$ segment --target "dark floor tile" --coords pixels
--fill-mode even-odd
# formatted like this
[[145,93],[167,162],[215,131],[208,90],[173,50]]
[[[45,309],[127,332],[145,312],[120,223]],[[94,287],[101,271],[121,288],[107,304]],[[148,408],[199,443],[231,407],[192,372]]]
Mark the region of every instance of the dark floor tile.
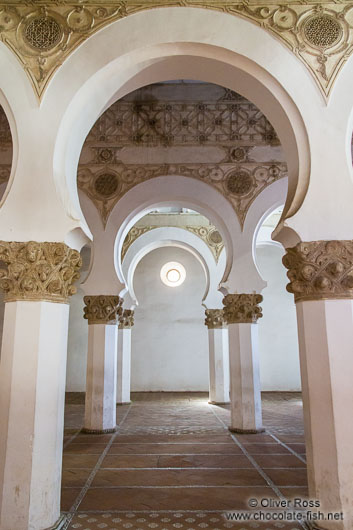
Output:
[[70,469],[64,468],[62,474],[62,487],[83,487],[87,480],[92,470],[93,469]]
[[142,444],[113,444],[109,450],[108,454],[112,455],[113,454],[240,454],[243,452],[235,443],[231,442],[229,443],[207,444],[174,443],[172,444],[165,443],[161,444],[146,443]]
[[96,464],[98,460],[100,455],[73,454],[64,453],[63,458],[63,468],[93,468]]
[[267,469],[266,473],[277,486],[307,486],[307,473],[306,469]]
[[217,469],[213,470],[197,469],[185,469],[171,470],[167,469],[145,470],[123,470],[119,469],[113,470],[99,470],[93,482],[91,487],[124,486],[197,486],[254,486],[267,485],[261,475],[254,469]]
[[287,448],[286,448],[280,444],[275,443],[273,444],[265,443],[267,444],[257,444],[253,443],[255,444],[249,444],[245,446],[247,452],[252,455],[261,454],[290,454],[290,453]]
[[268,468],[276,468],[280,467],[299,468],[305,467],[305,463],[304,463],[298,458],[290,453],[283,455],[252,455],[254,459],[258,464],[261,467],[265,469]]
[[81,503],[80,510],[185,510],[225,510],[248,509],[247,500],[255,495],[259,497],[273,497],[272,489],[262,487],[256,488],[252,487],[236,488],[238,487],[222,488],[211,487],[207,488],[188,488],[186,493],[185,488],[113,488],[89,489]]
[[72,506],[74,503],[81,490],[81,488],[62,488],[61,493],[61,510],[64,511],[69,511]]
[[64,454],[70,454],[74,453],[79,454],[101,454],[104,450],[105,449],[107,444],[97,443],[92,443],[78,443],[74,444],[72,443],[67,446],[64,451]]

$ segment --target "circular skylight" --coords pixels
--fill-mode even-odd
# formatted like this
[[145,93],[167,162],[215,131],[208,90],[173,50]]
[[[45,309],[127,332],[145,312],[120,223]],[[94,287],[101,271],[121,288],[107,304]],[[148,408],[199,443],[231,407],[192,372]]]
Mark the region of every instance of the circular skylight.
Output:
[[166,285],[170,287],[175,287],[180,286],[184,282],[186,275],[185,269],[181,263],[175,262],[168,262],[161,268],[160,275],[162,282]]

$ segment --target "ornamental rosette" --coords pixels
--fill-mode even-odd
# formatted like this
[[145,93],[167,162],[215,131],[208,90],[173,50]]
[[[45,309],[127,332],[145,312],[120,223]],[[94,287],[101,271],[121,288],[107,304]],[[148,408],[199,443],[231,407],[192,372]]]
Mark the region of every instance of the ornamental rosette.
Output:
[[258,319],[262,317],[262,309],[258,304],[262,302],[263,299],[262,295],[254,293],[252,294],[247,294],[244,293],[240,294],[229,294],[224,297],[223,301],[225,318],[228,324],[241,323],[256,323]]
[[84,301],[85,305],[84,310],[84,318],[88,320],[88,324],[116,324],[119,317],[122,313],[122,307],[123,299],[118,296],[110,295],[91,295],[89,296],[84,296]]
[[288,270],[287,275],[290,281],[287,287],[287,291],[294,294],[295,302],[310,300],[353,298],[353,240],[333,240],[331,241],[324,241],[302,242],[291,248],[286,249],[286,253],[282,260],[284,265]]
[[5,292],[5,302],[18,301],[46,301],[62,303],[67,303],[70,296],[76,293],[76,289],[73,283],[79,279],[82,262],[80,254],[77,250],[73,250],[64,243],[48,242],[10,242],[0,241],[0,259],[7,267],[0,267],[0,288]]
[[205,312],[206,317],[205,320],[205,325],[210,329],[216,329],[225,327],[227,324],[225,318],[223,309],[206,309]]

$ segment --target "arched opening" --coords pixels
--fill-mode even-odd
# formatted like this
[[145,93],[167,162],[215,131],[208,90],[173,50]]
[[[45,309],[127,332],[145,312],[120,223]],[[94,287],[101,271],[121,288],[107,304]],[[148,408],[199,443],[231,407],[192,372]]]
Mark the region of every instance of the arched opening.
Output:
[[[207,406],[205,392],[197,413],[190,407],[169,401],[173,392],[184,392],[184,399],[191,399],[185,393],[206,391],[211,371],[223,368],[223,382],[228,378],[229,393],[228,338],[226,326],[204,326],[204,309],[211,309],[216,320],[222,311],[222,299],[225,293],[261,291],[265,285],[254,259],[254,245],[259,225],[271,209],[286,200],[288,171],[285,151],[272,125],[260,109],[244,97],[224,87],[188,78],[149,85],[132,92],[108,105],[87,136],[78,165],[78,178],[81,206],[93,236],[93,247],[90,274],[83,284],[84,293],[94,295],[119,293],[124,298],[127,311],[134,310],[134,327],[127,330],[121,325],[119,338],[130,346],[132,405],[126,405],[130,398],[122,398],[118,409],[119,433],[131,446],[131,452],[138,451],[145,467],[155,468],[141,437],[151,436],[146,442],[151,450],[158,452],[156,443],[164,443],[167,449],[177,451],[175,467],[180,468],[180,460],[188,448],[184,438],[177,449],[173,438],[161,442],[152,436],[189,434],[216,436],[210,445],[205,437],[196,439],[197,451],[207,451],[200,460],[194,454],[189,460],[195,466],[205,467],[218,446],[227,451],[233,449],[233,439],[224,436],[224,429],[229,419],[229,396]],[[231,487],[235,487],[234,478],[214,469],[206,482],[217,498],[218,508],[230,502],[215,486],[215,480],[230,480]],[[171,263],[178,264],[165,272],[177,272],[180,264],[186,272],[185,282],[174,289],[162,281],[163,267]],[[297,390],[288,382],[290,366],[284,364],[273,377],[271,390]],[[192,496],[177,500],[168,495],[170,509],[183,509]],[[190,236],[200,239],[210,256],[197,260],[197,255],[204,256]],[[257,441],[282,446],[271,434]],[[302,446],[298,447],[298,454],[290,453],[303,467]],[[140,501],[131,499],[124,507],[137,510]],[[201,469],[194,485],[201,483],[206,470]],[[166,410],[176,418],[173,426],[165,416]],[[271,424],[275,435],[284,426]],[[304,481],[302,468],[294,481]],[[215,468],[220,466],[220,453],[215,459]],[[125,462],[130,466],[134,457],[130,455]],[[156,492],[156,503],[161,503],[160,492]],[[117,465],[116,457],[111,459],[112,469]],[[136,479],[135,487],[142,487],[141,479]],[[273,414],[271,400],[265,400]],[[145,478],[150,486],[149,470]],[[189,236],[180,236],[182,230]],[[282,402],[273,406],[281,408]]]

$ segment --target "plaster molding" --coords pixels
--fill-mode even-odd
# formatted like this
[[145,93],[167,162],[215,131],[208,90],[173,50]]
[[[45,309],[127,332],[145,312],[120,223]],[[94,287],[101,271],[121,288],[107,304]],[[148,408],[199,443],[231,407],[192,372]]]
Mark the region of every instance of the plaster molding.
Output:
[[142,235],[152,230],[165,227],[174,227],[186,230],[196,235],[207,244],[213,255],[216,262],[218,264],[219,257],[224,247],[222,236],[214,225],[204,226],[191,226],[187,225],[183,226],[179,224],[169,224],[167,225],[135,226],[128,232],[123,244],[121,259],[123,261],[126,254],[131,245]]
[[205,312],[205,324],[208,328],[209,329],[217,329],[226,327],[227,323],[225,317],[223,309],[206,309]]
[[91,295],[89,296],[84,296],[84,301],[85,305],[84,310],[84,318],[88,320],[88,324],[99,324],[112,325],[116,324],[118,319],[123,314],[122,306],[123,300],[121,297],[113,295]]
[[128,329],[133,327],[134,325],[134,310],[125,309],[119,317],[119,329]]
[[287,275],[290,281],[286,288],[289,292],[294,294],[295,302],[311,300],[340,299],[353,299],[353,240],[334,240],[330,241],[321,241],[303,242],[299,243],[294,247],[286,249],[286,253],[282,260],[284,265],[288,270]]
[[248,19],[283,42],[305,65],[310,71],[324,96],[328,97],[338,73],[352,52],[353,46],[353,5],[349,0],[323,1],[319,2],[304,0],[298,0],[269,4],[262,1],[254,0],[250,3],[244,0],[235,3],[231,0],[123,0],[103,2],[99,0],[72,1],[66,0],[49,4],[43,0],[32,2],[21,0],[11,0],[0,4],[0,15],[1,39],[16,55],[29,76],[36,94],[40,98],[54,73],[71,53],[90,36],[103,27],[115,21],[144,10],[163,7],[195,7],[214,10]]
[[80,253],[63,243],[47,242],[10,242],[0,241],[0,260],[6,264],[7,268],[0,268],[0,288],[5,292],[5,302],[18,301],[46,301],[62,303],[68,303],[69,296],[76,294],[76,287],[72,285],[79,277],[79,271],[82,265]]
[[258,304],[262,302],[263,296],[255,293],[251,294],[246,294],[229,294],[225,296],[223,300],[224,308],[224,315],[228,324],[243,323],[256,323],[258,319],[262,317],[262,309]]

